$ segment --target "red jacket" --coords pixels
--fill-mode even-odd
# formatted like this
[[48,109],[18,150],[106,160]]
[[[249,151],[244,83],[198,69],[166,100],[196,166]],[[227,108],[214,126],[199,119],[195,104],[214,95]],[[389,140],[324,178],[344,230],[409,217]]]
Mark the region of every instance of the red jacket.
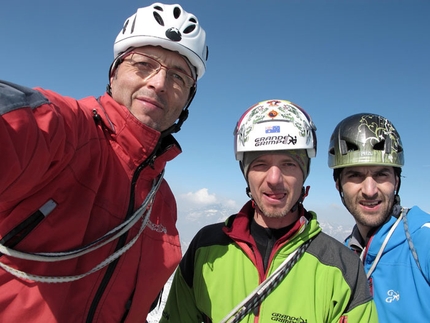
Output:
[[[53,92],[40,89],[35,90],[0,81],[0,224],[0,243],[13,249],[28,252],[57,252],[71,250],[87,245],[119,225],[141,205],[156,178],[164,168],[167,161],[171,160],[182,151],[172,136],[165,137],[154,161],[144,168],[138,177],[133,194],[132,178],[138,168],[154,150],[159,140],[160,133],[140,123],[129,111],[106,94],[98,99],[91,97],[79,100],[61,96]],[[175,225],[177,216],[175,199],[167,183],[163,180],[156,197],[148,224],[134,245],[116,261],[87,277],[68,283],[44,283],[18,278],[0,268],[0,322],[144,322],[151,305],[181,259],[180,243]],[[86,273],[112,254],[122,238],[118,238],[104,246],[78,258],[56,262],[43,262],[19,259],[4,255],[0,256],[0,262],[24,272],[44,276],[72,276]],[[38,217],[38,210],[49,200],[57,206],[46,216]],[[138,221],[127,233],[126,242],[136,236],[143,221]],[[132,194],[135,200],[129,208]]]

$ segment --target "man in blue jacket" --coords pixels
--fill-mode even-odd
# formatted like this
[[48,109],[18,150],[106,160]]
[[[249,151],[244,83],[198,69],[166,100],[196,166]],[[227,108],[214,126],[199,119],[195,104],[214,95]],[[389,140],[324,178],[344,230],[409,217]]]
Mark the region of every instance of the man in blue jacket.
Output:
[[342,201],[345,206],[355,219],[356,223],[350,236],[345,240],[345,244],[358,254],[362,260],[376,304],[380,322],[422,322],[430,317],[430,308],[427,303],[430,292],[430,215],[415,206],[409,209],[400,205],[399,191],[401,179],[401,168],[404,164],[404,152],[400,137],[392,123],[382,116],[368,113],[361,113],[347,117],[338,124],[331,137],[328,155],[328,164],[333,170],[333,176]]

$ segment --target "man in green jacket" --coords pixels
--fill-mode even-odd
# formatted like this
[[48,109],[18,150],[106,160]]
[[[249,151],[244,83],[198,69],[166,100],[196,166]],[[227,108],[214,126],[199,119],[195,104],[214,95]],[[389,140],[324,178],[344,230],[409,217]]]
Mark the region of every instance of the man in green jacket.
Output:
[[260,102],[248,109],[240,119],[235,130],[235,154],[247,182],[247,191],[250,198],[238,214],[232,215],[223,223],[209,225],[200,230],[192,241],[175,274],[167,302],[160,323],[227,322],[304,322],[308,323],[337,322],[377,322],[377,314],[359,258],[339,242],[323,233],[317,221],[315,213],[306,211],[302,204],[309,188],[303,186],[310,169],[310,159],[316,156],[316,129],[311,119],[304,110],[289,101],[279,100],[270,100]]

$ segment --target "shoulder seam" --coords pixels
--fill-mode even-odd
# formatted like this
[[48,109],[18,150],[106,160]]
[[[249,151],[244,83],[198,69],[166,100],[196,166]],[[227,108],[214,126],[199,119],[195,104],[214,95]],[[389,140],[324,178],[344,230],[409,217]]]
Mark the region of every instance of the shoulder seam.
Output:
[[0,115],[22,108],[29,108],[33,109],[50,102],[40,91],[23,86],[18,85],[13,83],[4,81],[0,81]]

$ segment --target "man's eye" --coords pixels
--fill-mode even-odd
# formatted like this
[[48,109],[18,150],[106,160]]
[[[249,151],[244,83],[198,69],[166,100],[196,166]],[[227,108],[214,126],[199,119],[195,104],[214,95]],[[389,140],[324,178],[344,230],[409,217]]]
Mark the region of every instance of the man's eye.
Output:
[[389,174],[386,172],[380,172],[376,174],[376,177],[387,177]]
[[254,169],[260,169],[264,167],[266,165],[262,163],[256,163],[254,164],[253,164],[251,168]]
[[153,67],[151,63],[143,61],[138,61],[134,63],[140,67],[148,69],[153,69]]
[[174,79],[183,83],[185,83],[185,81],[184,76],[179,73],[171,71],[173,72],[171,74]]
[[360,177],[360,174],[356,173],[351,173],[349,174],[348,174],[347,178],[356,178]]

